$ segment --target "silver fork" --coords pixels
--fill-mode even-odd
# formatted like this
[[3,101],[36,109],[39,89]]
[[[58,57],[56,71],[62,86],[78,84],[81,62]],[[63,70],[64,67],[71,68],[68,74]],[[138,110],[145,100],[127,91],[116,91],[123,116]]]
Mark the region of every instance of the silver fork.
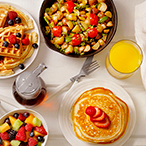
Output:
[[[97,60],[93,61],[90,63],[83,65],[82,69],[81,69],[80,73],[72,78],[71,79],[72,83],[73,81],[74,83],[71,88],[75,85],[75,81],[78,82],[80,78],[85,76],[91,73],[100,67],[97,61],[95,61]],[[56,91],[49,95],[49,97],[45,100],[49,100],[50,99],[65,87],[69,84],[70,84],[70,81],[65,82],[64,84],[62,84],[55,89],[55,90]]]

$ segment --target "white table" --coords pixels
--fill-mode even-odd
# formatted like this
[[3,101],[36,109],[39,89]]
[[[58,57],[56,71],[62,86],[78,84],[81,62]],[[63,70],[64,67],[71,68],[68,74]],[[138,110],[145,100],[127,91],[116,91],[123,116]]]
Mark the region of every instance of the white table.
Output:
[[[146,146],[146,92],[143,86],[141,79],[140,71],[138,70],[133,76],[129,78],[124,80],[120,80],[116,79],[109,75],[105,68],[105,59],[108,52],[111,46],[117,41],[121,39],[130,39],[135,40],[134,35],[134,9],[136,5],[144,1],[145,0],[114,0],[117,9],[118,15],[118,26],[116,34],[114,38],[110,44],[102,51],[94,56],[94,59],[98,60],[101,66],[98,70],[87,76],[87,78],[107,79],[108,80],[116,83],[123,87],[127,91],[131,97],[135,105],[137,117],[136,125],[131,137],[123,146]],[[40,50],[37,57],[30,67],[26,71],[32,71],[39,63],[44,62],[48,68],[48,69],[43,72],[41,76],[46,83],[52,85],[58,85],[62,83],[77,73],[80,69],[85,59],[86,58],[75,59],[77,58],[70,58],[55,52],[50,49],[46,46],[43,37],[40,31],[41,37]],[[48,102],[42,105],[32,108],[44,116],[44,117],[48,124],[50,135],[46,146],[59,146],[57,145],[66,146],[71,146],[66,140],[63,135],[59,126],[58,118],[58,114],[59,108],[63,94],[60,95],[53,98]],[[5,2],[16,4],[26,9],[32,16],[36,21],[39,27],[39,11],[43,0],[2,0]],[[10,98],[13,98],[11,89],[14,81],[16,77],[0,80],[0,94],[4,95]],[[56,88],[51,88],[54,89]]]

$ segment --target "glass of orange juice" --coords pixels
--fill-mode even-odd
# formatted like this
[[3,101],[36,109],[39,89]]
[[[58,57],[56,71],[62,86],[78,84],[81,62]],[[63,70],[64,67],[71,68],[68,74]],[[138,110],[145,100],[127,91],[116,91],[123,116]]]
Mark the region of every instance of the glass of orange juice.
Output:
[[121,40],[114,44],[110,50],[109,54],[107,55],[105,63],[107,71],[114,77],[120,79],[124,79],[130,77],[140,66],[142,62],[143,58],[143,54],[141,49],[134,41],[128,40]]

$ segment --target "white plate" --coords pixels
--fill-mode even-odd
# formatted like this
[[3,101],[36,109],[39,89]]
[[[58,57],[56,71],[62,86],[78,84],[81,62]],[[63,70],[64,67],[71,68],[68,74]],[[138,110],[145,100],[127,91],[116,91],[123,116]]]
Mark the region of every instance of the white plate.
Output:
[[[15,73],[9,76],[0,76],[0,79],[4,79],[8,78],[13,77],[23,72],[24,71],[32,64],[36,57],[38,53],[40,44],[40,36],[38,27],[35,21],[29,13],[23,8],[17,5],[10,3],[6,3],[14,7],[19,10],[25,14],[29,16],[29,18],[33,20],[34,25],[34,29],[28,31],[26,32],[30,32],[35,31],[38,35],[38,41],[37,45],[38,43],[38,48],[36,49],[34,49],[34,51],[31,57],[25,60],[23,63],[25,67],[22,71],[22,69],[19,69],[19,67],[17,67],[13,69],[14,72]],[[0,4],[4,3],[3,4],[7,2],[0,2]]]
[[63,134],[69,143],[74,146],[104,146],[102,144],[98,144],[88,143],[80,140],[75,136],[70,120],[69,116],[71,108],[79,96],[85,91],[91,89],[95,87],[103,87],[109,89],[117,96],[127,103],[127,104],[129,108],[129,122],[126,131],[122,137],[118,140],[113,143],[109,144],[106,145],[111,146],[120,146],[122,145],[128,140],[132,133],[135,126],[136,120],[136,113],[134,104],[131,98],[127,92],[120,86],[112,82],[103,80],[90,79],[90,80],[83,81],[79,83],[76,84],[65,96],[62,102],[60,107],[59,118],[59,123]]
[[32,114],[38,118],[42,121],[42,125],[43,125],[45,129],[48,134],[44,137],[45,141],[43,142],[41,146],[45,146],[48,138],[49,133],[47,124],[45,120],[39,113],[35,111],[30,109],[24,109],[26,108],[22,109],[19,109],[13,110],[3,115],[0,119],[0,124],[2,124],[6,118],[10,115],[13,115],[15,113],[21,113],[28,112]]

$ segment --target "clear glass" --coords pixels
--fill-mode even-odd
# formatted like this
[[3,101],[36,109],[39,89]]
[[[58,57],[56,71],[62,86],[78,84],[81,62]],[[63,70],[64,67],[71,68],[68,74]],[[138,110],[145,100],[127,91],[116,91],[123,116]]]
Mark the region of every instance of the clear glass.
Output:
[[125,79],[131,76],[137,70],[138,70],[142,62],[143,58],[143,54],[141,49],[134,41],[128,40],[121,40],[119,41],[113,45],[108,54],[106,58],[105,64],[106,68],[109,73],[109,74],[118,79]]

